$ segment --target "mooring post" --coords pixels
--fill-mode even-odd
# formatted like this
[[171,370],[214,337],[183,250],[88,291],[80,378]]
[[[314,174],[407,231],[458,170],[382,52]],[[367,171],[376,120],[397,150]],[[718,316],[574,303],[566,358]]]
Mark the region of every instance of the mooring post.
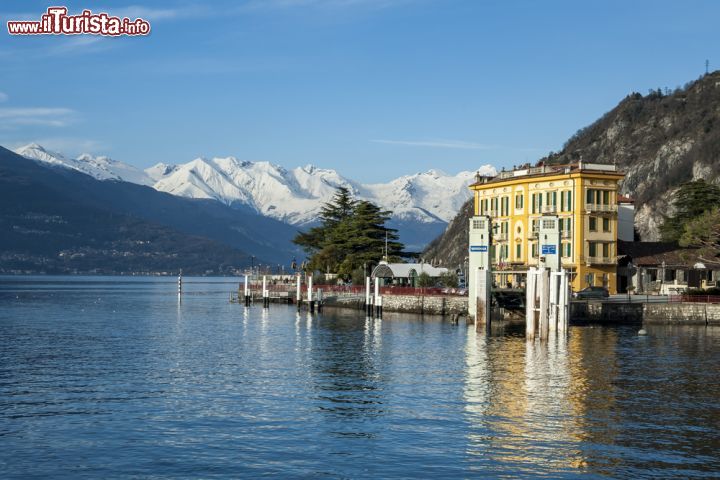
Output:
[[318,289],[317,292],[317,311],[320,312],[322,311],[323,297],[323,291],[322,289]]
[[313,284],[313,280],[312,275],[308,275],[308,285],[307,289],[308,293],[308,300],[310,308],[310,312],[314,314],[315,307],[315,303],[313,299],[313,294],[312,290]]
[[246,307],[250,306],[249,284],[249,282],[248,284],[249,278],[247,274],[245,274],[244,277],[244,303]]
[[383,296],[381,295],[379,295],[377,301],[378,301],[378,305],[377,307],[378,313],[377,317],[380,318],[382,318],[383,312]]
[[540,310],[539,327],[540,336],[541,340],[547,340],[549,331],[548,310],[548,306],[550,294],[549,289],[549,279],[548,270],[545,268],[541,268],[538,277],[539,309]]
[[561,270],[562,274],[560,278],[559,297],[558,322],[558,332],[567,333],[569,312],[569,277],[567,271]]
[[302,300],[301,283],[301,277],[300,273],[296,273],[296,300],[297,308],[299,311]]
[[267,288],[267,282],[265,274],[263,277],[262,289],[263,301],[263,306],[264,308],[268,308],[269,304],[268,292],[266,286]]
[[182,271],[180,271],[178,277],[178,297],[180,298],[182,294]]
[[486,331],[489,331],[491,326],[491,290],[492,274],[490,270],[481,268],[475,271],[476,278],[474,283],[475,289],[476,306],[475,319],[476,331],[480,331],[483,325]]
[[533,339],[535,336],[536,329],[537,289],[537,271],[535,267],[530,267],[527,272],[526,283],[526,339]]
[[371,291],[371,279],[368,275],[368,277],[366,277],[366,289],[365,304],[366,312],[367,316],[372,316]]
[[550,310],[548,314],[548,319],[550,326],[550,331],[557,334],[558,314],[560,303],[560,278],[563,274],[560,272],[550,272],[550,303],[549,301]]
[[379,315],[379,307],[378,303],[379,293],[379,282],[378,278],[375,279],[374,290],[374,294],[373,303],[375,307],[375,316],[378,317]]

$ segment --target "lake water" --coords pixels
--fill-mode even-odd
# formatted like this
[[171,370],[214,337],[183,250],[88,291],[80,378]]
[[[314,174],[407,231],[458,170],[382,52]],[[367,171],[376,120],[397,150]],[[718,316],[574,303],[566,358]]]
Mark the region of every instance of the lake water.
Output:
[[553,338],[549,343],[526,342],[522,330],[499,329],[486,336],[465,325],[455,326],[438,318],[386,313],[383,320],[366,319],[360,311],[338,311],[312,315],[284,306],[246,308],[227,302],[237,280],[186,278],[182,303],[178,303],[174,278],[0,277],[0,478],[96,478],[131,477],[186,478],[275,476],[281,478],[452,478],[516,476],[541,477],[719,477],[720,466],[720,328],[648,327],[648,337],[636,336],[637,328],[572,327],[567,338]]

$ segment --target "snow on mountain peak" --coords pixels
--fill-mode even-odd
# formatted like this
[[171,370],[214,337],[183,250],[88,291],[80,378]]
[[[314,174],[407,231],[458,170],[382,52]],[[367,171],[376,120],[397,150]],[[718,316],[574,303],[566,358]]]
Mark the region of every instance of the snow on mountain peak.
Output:
[[133,166],[102,156],[94,157],[87,153],[79,155],[76,159],[65,158],[62,154],[50,151],[35,142],[15,150],[16,153],[26,158],[36,161],[75,170],[91,176],[99,180],[117,180],[151,186],[154,181],[142,171]]
[[395,218],[422,223],[449,222],[472,195],[468,187],[474,180],[476,171],[483,175],[494,175],[498,172],[490,165],[484,165],[475,170],[449,175],[438,169],[430,169],[425,172],[402,176],[386,183],[360,184],[344,177],[334,170],[319,168],[311,164],[289,170],[266,161],[254,162],[239,159],[233,156],[208,158],[198,157],[186,163],[175,165],[159,163],[143,171],[108,157],[83,154],[74,159],[68,159],[37,144],[30,144],[20,148],[15,152],[33,160],[74,169],[103,180],[121,180],[152,186],[157,190],[185,197],[215,199],[229,205],[244,205],[262,214],[291,224],[304,225],[317,221],[321,206],[332,198],[339,186],[347,187],[357,198],[369,200],[394,213]]

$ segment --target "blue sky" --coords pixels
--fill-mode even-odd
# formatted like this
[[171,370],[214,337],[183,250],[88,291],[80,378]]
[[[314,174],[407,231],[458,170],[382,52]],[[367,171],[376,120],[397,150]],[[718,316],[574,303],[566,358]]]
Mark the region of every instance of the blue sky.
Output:
[[434,168],[454,173],[488,163],[501,167],[538,159],[551,150],[558,150],[569,136],[607,111],[630,92],[681,85],[703,74],[707,58],[713,71],[720,63],[720,2],[601,1],[357,0],[299,0],[104,2],[91,1],[66,3],[72,14],[84,8],[150,20],[153,34],[140,38],[56,37],[9,37],[3,24],[7,20],[39,17],[50,4],[24,0],[1,3],[3,25],[0,46],[0,144],[12,147],[34,141],[74,156],[82,152],[105,154],[143,168],[158,162],[181,163],[199,156],[233,155],[246,160],[267,160],[290,168],[310,163],[367,183]]

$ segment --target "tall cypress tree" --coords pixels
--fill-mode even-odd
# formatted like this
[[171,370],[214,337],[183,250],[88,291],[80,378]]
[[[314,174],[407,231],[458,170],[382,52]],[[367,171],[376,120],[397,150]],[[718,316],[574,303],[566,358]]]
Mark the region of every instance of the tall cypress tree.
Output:
[[385,257],[390,261],[399,261],[404,254],[404,245],[398,241],[397,230],[386,227],[386,223],[390,218],[392,213],[381,209],[371,202],[354,200],[347,189],[341,187],[331,201],[321,208],[320,225],[296,236],[294,242],[304,248],[309,257],[310,269],[337,273],[349,278],[353,271],[364,266],[373,266]]

